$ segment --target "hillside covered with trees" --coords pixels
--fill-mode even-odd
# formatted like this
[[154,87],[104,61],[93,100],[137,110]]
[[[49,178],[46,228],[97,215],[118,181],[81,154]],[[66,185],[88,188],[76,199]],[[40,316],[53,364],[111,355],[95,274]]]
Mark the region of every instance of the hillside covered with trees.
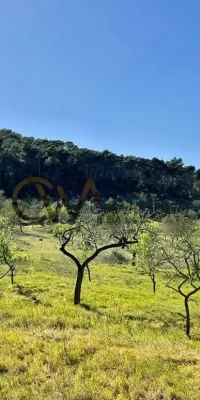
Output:
[[[174,159],[168,162],[118,156],[107,151],[97,152],[78,148],[70,142],[52,141],[24,137],[5,129],[1,134],[0,244],[0,334],[2,345],[0,365],[0,399],[5,400],[56,400],[199,400],[200,342],[200,299],[200,223],[191,210],[191,215],[179,212],[166,215],[158,210],[143,209],[148,199],[155,200],[151,205],[190,202],[190,206],[198,205],[199,172],[193,166],[185,167],[181,159]],[[39,175],[53,183],[55,196],[57,184],[61,184],[68,195],[74,200],[80,195],[88,177],[92,177],[107,203],[121,204],[119,208],[111,212],[94,205],[94,199],[86,201],[76,213],[55,201],[49,189],[48,195],[52,201],[46,211],[42,201],[34,198],[36,191],[35,183],[26,185],[19,205],[23,215],[28,215],[28,220],[19,216],[10,197],[15,186],[25,178]],[[127,207],[128,200],[132,206]]]
[[[107,198],[111,197],[120,201],[136,202],[142,207],[146,207],[152,195],[156,196],[159,206],[167,207],[174,202],[178,204],[190,204],[190,208],[200,208],[200,170],[196,170],[194,166],[185,166],[181,158],[175,158],[166,162],[157,158],[148,159],[132,156],[117,155],[107,150],[101,152],[78,147],[70,141],[65,142],[57,140],[38,139],[23,136],[8,129],[0,129],[0,189],[4,190],[6,196],[11,196],[14,188],[20,181],[30,176],[40,176],[50,181],[56,187],[59,183],[69,197],[79,196],[88,177],[92,177],[102,197]],[[34,184],[33,187],[27,188],[29,196],[34,196]],[[54,195],[57,195],[55,189]]]

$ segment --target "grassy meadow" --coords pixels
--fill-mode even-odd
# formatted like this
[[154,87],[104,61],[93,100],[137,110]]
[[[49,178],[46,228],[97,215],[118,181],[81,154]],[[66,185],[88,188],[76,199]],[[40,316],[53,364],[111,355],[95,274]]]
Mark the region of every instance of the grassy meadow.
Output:
[[200,400],[200,294],[196,294],[190,302],[192,321],[192,341],[186,338],[184,328],[184,314],[183,299],[165,286],[165,282],[162,275],[158,276],[156,295],[152,293],[151,280],[146,276],[137,274],[134,266],[130,264],[117,266],[105,264],[100,257],[91,267],[91,283],[85,273],[82,292],[82,306],[73,306],[73,294],[76,275],[76,266],[59,251],[59,241],[51,235],[39,228],[25,228],[23,234],[19,233],[17,242],[20,248],[30,254],[30,260],[23,264],[18,264],[16,268],[15,285],[11,285],[9,275],[0,281],[0,400],[7,400],[186,400]]

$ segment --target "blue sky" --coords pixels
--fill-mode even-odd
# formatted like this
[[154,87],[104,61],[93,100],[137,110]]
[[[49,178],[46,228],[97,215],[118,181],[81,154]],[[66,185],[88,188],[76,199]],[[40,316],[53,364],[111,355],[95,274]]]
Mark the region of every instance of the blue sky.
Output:
[[168,160],[175,156],[183,158],[185,163],[200,166],[200,10],[200,0],[183,1],[178,0],[28,0],[0,0],[1,23],[0,28],[0,45],[1,51],[0,74],[0,127],[9,128],[28,136],[72,141],[79,146],[97,150],[110,150],[118,154],[133,155],[150,158],[156,157]]

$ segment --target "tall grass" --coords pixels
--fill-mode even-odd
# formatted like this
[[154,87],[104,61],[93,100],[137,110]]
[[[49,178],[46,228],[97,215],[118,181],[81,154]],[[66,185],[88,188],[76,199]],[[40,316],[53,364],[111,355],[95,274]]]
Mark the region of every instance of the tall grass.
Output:
[[9,277],[4,278],[0,284],[0,400],[114,400],[200,400],[200,296],[196,295],[191,303],[192,325],[192,341],[186,339],[184,331],[184,309],[180,297],[166,287],[162,274],[158,280],[157,294],[153,295],[150,280],[143,275],[138,275],[133,266],[124,264],[117,266],[103,264],[100,260],[91,267],[92,283],[85,274],[82,293],[82,306],[73,306],[73,295],[76,272],[74,265],[59,251],[59,244],[56,238],[38,228],[24,229],[25,233],[18,236],[18,244],[30,254],[30,262],[16,267],[15,286],[11,286]]

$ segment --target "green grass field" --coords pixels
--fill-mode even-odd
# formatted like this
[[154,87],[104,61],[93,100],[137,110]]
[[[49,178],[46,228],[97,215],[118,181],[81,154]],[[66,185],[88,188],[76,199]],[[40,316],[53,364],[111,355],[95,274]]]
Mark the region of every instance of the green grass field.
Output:
[[184,330],[184,313],[183,300],[175,293],[166,288],[162,276],[158,277],[157,293],[153,295],[150,279],[136,273],[132,265],[114,266],[104,265],[100,260],[91,266],[92,283],[85,274],[82,292],[82,306],[73,306],[73,294],[77,268],[59,250],[59,243],[55,238],[39,229],[26,228],[25,233],[18,236],[18,245],[30,254],[30,261],[25,264],[18,264],[13,288],[8,275],[0,283],[0,400],[7,400],[150,400],[200,400],[200,294],[196,295],[190,303],[192,320],[192,341],[186,338]]

